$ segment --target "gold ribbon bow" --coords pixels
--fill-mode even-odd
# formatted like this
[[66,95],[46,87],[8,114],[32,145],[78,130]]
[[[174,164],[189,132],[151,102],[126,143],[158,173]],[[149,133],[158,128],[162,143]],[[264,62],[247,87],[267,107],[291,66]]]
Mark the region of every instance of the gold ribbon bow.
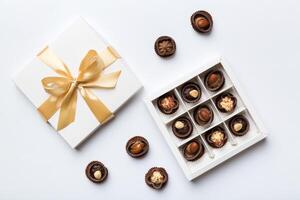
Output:
[[54,77],[46,77],[42,79],[42,84],[44,89],[50,96],[42,104],[38,109],[38,110],[47,121],[60,109],[59,119],[58,121],[57,130],[60,130],[66,127],[75,120],[77,97],[77,90],[78,90],[92,112],[99,122],[103,124],[113,117],[113,113],[98,99],[96,95],[93,94],[90,88],[98,88],[113,89],[116,85],[121,72],[120,70],[115,72],[104,74],[102,72],[120,57],[112,47],[108,47],[98,55],[95,50],[89,50],[88,52],[81,62],[77,78],[72,76],[66,64],[61,60],[47,47],[38,54],[38,58],[44,63],[53,69],[60,76]]

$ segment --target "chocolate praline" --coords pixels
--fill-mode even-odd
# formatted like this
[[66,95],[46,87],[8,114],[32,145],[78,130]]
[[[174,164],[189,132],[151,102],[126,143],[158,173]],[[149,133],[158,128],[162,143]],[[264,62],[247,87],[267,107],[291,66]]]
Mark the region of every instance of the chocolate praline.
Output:
[[193,131],[193,126],[190,120],[186,117],[181,117],[174,120],[174,122],[172,124],[172,130],[175,136],[179,138],[184,139],[190,136]]
[[220,111],[224,113],[228,113],[233,111],[235,109],[237,102],[237,101],[236,97],[231,94],[232,93],[226,92],[224,93],[223,93],[216,98],[216,106],[218,109]]
[[225,80],[224,76],[222,71],[217,70],[213,70],[209,72],[208,72],[206,76],[205,75],[205,80],[204,80],[206,88],[211,91],[217,91],[221,89],[224,86]]
[[97,161],[91,161],[87,166],[85,171],[87,178],[91,181],[95,183],[100,183],[104,181],[107,177],[108,175],[108,171],[107,169],[101,162]]
[[176,44],[174,40],[174,39],[169,36],[160,36],[156,41],[154,45],[154,47],[156,54],[162,57],[167,57],[171,56],[175,53],[176,49]]
[[168,93],[158,98],[157,103],[159,109],[162,113],[167,114],[171,114],[175,113],[178,109],[179,107],[179,103],[174,93]]
[[126,150],[127,152],[130,156],[135,158],[139,158],[143,156],[148,152],[149,148],[149,144],[147,140],[143,137],[139,136],[136,136],[130,139],[129,139],[126,145]]
[[166,184],[168,181],[168,174],[164,168],[160,167],[154,167],[150,169],[149,170],[145,176],[145,181],[147,185],[154,189],[159,190],[163,188]]
[[206,140],[210,146],[214,147],[215,148],[219,148],[223,147],[226,143],[228,138],[226,133],[222,127],[218,126],[209,131],[205,135]]
[[183,147],[183,154],[185,159],[189,161],[193,161],[196,160],[201,157],[204,153],[204,148],[202,144],[197,140],[193,140],[189,142]]
[[201,91],[200,86],[194,83],[188,83],[184,85],[181,90],[181,95],[184,101],[188,102],[189,103],[194,103],[198,101],[201,97]]
[[249,128],[249,122],[247,118],[242,115],[236,115],[238,116],[234,116],[231,120],[230,118],[229,124],[229,128],[232,133],[236,136],[242,136],[246,134],[248,132]]
[[200,105],[199,107],[195,109],[194,114],[194,118],[197,124],[199,124],[201,126],[208,124],[209,124],[213,121],[214,117],[214,114],[212,110],[209,106],[205,105]]
[[207,11],[196,11],[191,17],[191,23],[194,30],[200,33],[207,33],[211,31],[213,26],[213,22],[212,17]]

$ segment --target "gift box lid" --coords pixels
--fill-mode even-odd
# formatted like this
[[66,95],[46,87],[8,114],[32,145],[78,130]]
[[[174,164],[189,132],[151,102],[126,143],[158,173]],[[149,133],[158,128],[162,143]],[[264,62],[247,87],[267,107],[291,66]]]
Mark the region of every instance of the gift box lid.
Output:
[[[102,37],[81,18],[80,18],[54,41],[48,45],[48,48],[58,56],[68,67],[72,75],[77,76],[80,63],[88,51],[92,49],[101,52],[110,46]],[[105,105],[110,111],[116,115],[117,110],[137,92],[142,86],[140,82],[121,56],[113,63],[105,69],[103,73],[108,73],[120,70],[121,72],[114,89],[92,88],[91,90]],[[49,96],[49,94],[45,92],[41,80],[46,77],[53,76],[59,76],[55,71],[45,64],[39,59],[36,57],[18,73],[13,77],[16,84],[20,89],[29,99],[37,109]],[[77,95],[77,96],[75,121],[59,131],[58,132],[71,147],[75,148],[92,134],[101,124],[95,117],[80,94]],[[59,109],[48,121],[51,126],[56,129],[59,117]]]

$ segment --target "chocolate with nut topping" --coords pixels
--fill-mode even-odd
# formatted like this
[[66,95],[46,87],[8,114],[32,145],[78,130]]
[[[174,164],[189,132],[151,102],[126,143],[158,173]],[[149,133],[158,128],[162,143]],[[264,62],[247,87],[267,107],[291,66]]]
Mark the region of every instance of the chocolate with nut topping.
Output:
[[126,145],[126,150],[128,154],[132,157],[137,158],[144,156],[148,151],[149,149],[149,144],[147,140],[143,137],[139,136],[135,136],[128,141]]
[[206,140],[210,146],[214,147],[215,148],[219,148],[223,147],[226,143],[228,138],[226,133],[222,127],[218,126],[209,131],[205,135]]
[[193,161],[196,160],[201,157],[204,153],[204,148],[202,144],[197,140],[193,140],[189,142],[184,146],[183,151],[184,158],[189,161]]
[[222,72],[218,70],[213,70],[209,72],[208,72],[206,76],[205,75],[205,80],[204,80],[206,88],[211,91],[216,91],[222,88],[225,82],[225,80],[224,76]]
[[237,103],[237,99],[231,93],[227,92],[223,93],[216,98],[216,105],[219,111],[226,113],[231,112],[235,109]]
[[242,115],[236,115],[238,116],[234,116],[231,120],[230,118],[229,124],[229,128],[232,133],[236,136],[242,136],[246,134],[248,132],[249,128],[249,122],[247,118],[246,118]]
[[191,17],[191,23],[194,30],[200,33],[207,33],[211,31],[213,26],[213,21],[211,16],[208,12],[204,11],[196,11]]
[[194,118],[198,125],[199,124],[201,126],[208,124],[209,124],[213,121],[214,115],[213,111],[212,110],[209,106],[205,105],[200,105],[199,107],[195,109],[194,114]]
[[200,86],[194,83],[191,82],[184,85],[181,90],[181,95],[184,101],[188,102],[189,103],[193,103],[198,101],[201,97],[201,91]]
[[179,103],[174,93],[168,93],[158,98],[157,103],[159,110],[165,114],[171,114],[177,111],[178,107],[179,107]]
[[145,176],[145,181],[147,185],[157,190],[159,190],[163,188],[166,184],[168,180],[168,174],[164,168],[158,167],[154,167],[150,169],[149,170]]
[[193,126],[190,120],[186,117],[181,117],[174,120],[174,122],[172,124],[172,130],[175,136],[182,139],[189,137],[193,131]]
[[176,50],[176,44],[172,37],[166,36],[160,36],[156,41],[154,47],[156,54],[162,57],[168,57],[174,54]]
[[108,175],[108,171],[107,169],[101,162],[97,161],[91,161],[86,168],[85,172],[88,179],[95,183],[100,183],[104,181],[107,177]]

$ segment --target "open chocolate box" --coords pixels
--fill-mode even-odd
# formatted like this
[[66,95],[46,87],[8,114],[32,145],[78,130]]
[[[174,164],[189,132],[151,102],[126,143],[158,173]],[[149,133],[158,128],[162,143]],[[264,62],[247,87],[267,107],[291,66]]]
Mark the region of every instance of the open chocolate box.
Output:
[[262,124],[254,110],[241,90],[239,85],[227,64],[223,59],[217,58],[205,64],[198,69],[176,81],[167,87],[157,92],[146,99],[146,103],[150,112],[161,131],[173,153],[184,172],[186,177],[191,180],[197,177],[216,166],[227,160],[238,153],[260,141],[266,137],[266,132]]

